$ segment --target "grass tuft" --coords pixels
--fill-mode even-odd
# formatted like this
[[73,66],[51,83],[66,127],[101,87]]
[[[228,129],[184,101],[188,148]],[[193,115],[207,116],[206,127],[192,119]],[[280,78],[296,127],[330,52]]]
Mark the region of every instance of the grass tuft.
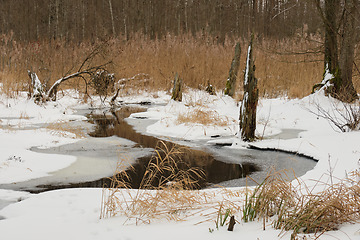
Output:
[[180,113],[177,118],[177,123],[180,124],[184,123],[185,124],[198,124],[206,126],[212,126],[210,125],[219,126],[227,126],[231,125],[231,121],[233,123],[236,121],[233,119],[231,119],[225,116],[221,116],[218,112],[214,110],[210,110],[200,107],[196,107],[184,113]]
[[282,232],[289,231],[293,231],[293,235],[301,233],[309,233],[322,234],[326,231],[337,230],[341,224],[349,222],[357,222],[360,218],[360,188],[357,182],[352,179],[346,179],[337,184],[333,184],[325,185],[325,190],[314,193],[310,191],[304,194],[299,191],[300,188],[308,188],[304,184],[299,182],[299,185],[295,188],[291,182],[286,181],[281,173],[272,173],[261,184],[256,187],[250,196],[246,196],[245,203],[243,209],[243,221],[253,221],[257,219],[263,219],[265,229],[265,223],[271,219],[273,227],[282,230]]
[[206,193],[195,190],[198,183],[196,179],[204,177],[204,173],[195,168],[184,168],[179,165],[184,164],[179,157],[185,150],[175,145],[170,145],[162,141],[160,141],[151,160],[146,167],[146,169],[141,181],[139,189],[135,189],[131,190],[129,184],[130,176],[123,169],[120,164],[117,169],[117,174],[112,177],[110,186],[103,189],[103,197],[101,214],[101,218],[123,215],[127,217],[127,221],[135,220],[135,224],[142,223],[150,223],[153,219],[164,218],[170,220],[180,221],[187,217],[186,211],[203,208],[207,203],[210,198]]

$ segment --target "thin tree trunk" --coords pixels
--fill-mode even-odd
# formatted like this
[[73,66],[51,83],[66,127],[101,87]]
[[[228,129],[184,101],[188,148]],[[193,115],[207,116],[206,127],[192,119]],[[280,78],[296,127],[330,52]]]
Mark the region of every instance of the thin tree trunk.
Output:
[[109,5],[111,20],[112,25],[112,29],[113,37],[117,36],[116,35],[115,31],[115,27],[113,13],[112,3],[111,0],[109,0]]
[[84,0],[83,0],[81,4],[82,9],[81,13],[82,12],[81,16],[82,28],[82,41],[86,40],[85,39],[85,5]]

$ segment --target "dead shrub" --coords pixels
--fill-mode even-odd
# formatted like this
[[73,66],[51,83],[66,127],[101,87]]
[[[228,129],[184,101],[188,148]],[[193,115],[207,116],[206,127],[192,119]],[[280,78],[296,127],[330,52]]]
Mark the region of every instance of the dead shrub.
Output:
[[102,70],[97,72],[91,76],[90,84],[95,90],[97,95],[99,95],[102,101],[104,101],[108,95],[114,92],[114,86],[115,82],[114,75],[105,70]]

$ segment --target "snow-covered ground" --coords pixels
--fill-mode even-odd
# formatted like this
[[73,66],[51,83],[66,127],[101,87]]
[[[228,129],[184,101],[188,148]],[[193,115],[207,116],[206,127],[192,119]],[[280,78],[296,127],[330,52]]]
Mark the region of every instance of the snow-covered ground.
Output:
[[[215,228],[216,210],[218,203],[228,198],[227,190],[219,189],[211,189],[199,191],[215,195],[212,205],[199,206],[183,214],[191,216],[184,221],[176,222],[157,219],[148,224],[142,223],[137,225],[122,215],[100,220],[102,189],[70,189],[51,191],[39,194],[33,194],[0,189],[0,207],[8,205],[0,211],[0,239],[9,239],[165,239],[169,238],[178,239],[256,239],[267,240],[280,238],[289,239],[291,233],[282,233],[269,225],[264,232],[262,222],[242,223],[240,211],[235,218],[239,221],[233,232],[226,231],[226,227]],[[303,154],[319,160],[316,167],[300,178],[309,186],[319,180],[323,182],[335,181],[347,177],[350,172],[359,169],[360,151],[360,131],[341,133],[326,120],[313,114],[319,112],[319,106],[331,113],[339,114],[331,110],[336,106],[341,109],[342,105],[335,100],[324,96],[320,92],[301,99],[278,98],[274,99],[261,99],[258,106],[257,135],[263,139],[251,144],[264,149],[279,149]],[[48,175],[57,170],[63,169],[76,161],[75,157],[68,155],[51,155],[30,151],[31,147],[47,148],[75,142],[81,139],[73,133],[68,133],[47,125],[60,122],[75,122],[84,120],[84,116],[76,115],[76,110],[90,108],[90,103],[84,103],[72,93],[66,96],[60,96],[57,102],[39,106],[28,100],[25,93],[12,100],[0,95],[0,184],[20,182]],[[219,95],[211,96],[201,91],[188,90],[182,103],[169,100],[169,96],[163,92],[155,94],[142,94],[121,99],[125,102],[136,102],[147,101],[163,104],[148,108],[148,112],[133,114],[131,118],[149,118],[157,121],[145,130],[150,134],[192,140],[199,139],[213,141],[211,137],[217,135],[231,142],[234,149],[249,146],[237,137],[239,108],[238,103],[231,98]],[[323,234],[319,239],[360,239],[360,224],[344,224],[339,230]],[[244,196],[242,188],[231,188],[234,193],[232,200],[241,206]],[[189,119],[198,113],[201,121],[207,116],[217,122],[198,123],[196,119],[186,122],[181,119]],[[286,129],[297,129],[299,133],[294,136],[284,138],[282,134]]]

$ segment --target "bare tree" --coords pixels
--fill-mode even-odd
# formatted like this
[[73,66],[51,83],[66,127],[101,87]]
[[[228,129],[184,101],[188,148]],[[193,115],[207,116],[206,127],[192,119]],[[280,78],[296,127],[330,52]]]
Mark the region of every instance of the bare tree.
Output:
[[[325,0],[323,6],[321,0],[314,0],[324,24],[325,34],[324,51],[325,49],[324,66],[326,71],[327,68],[334,77],[328,80],[330,84],[322,83],[326,85],[326,92],[330,94],[334,97],[346,102],[351,102],[358,98],[357,93],[352,82],[352,71],[354,59],[355,39],[355,22],[359,13],[359,0]],[[340,17],[338,12],[342,13]]]

